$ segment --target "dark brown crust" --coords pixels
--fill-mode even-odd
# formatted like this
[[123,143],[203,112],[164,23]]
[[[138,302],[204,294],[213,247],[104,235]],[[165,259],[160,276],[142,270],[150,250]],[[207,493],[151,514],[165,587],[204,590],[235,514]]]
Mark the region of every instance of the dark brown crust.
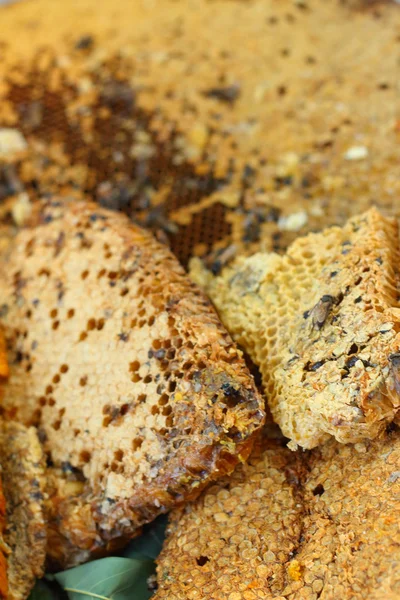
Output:
[[264,421],[262,402],[241,354],[220,322],[209,300],[189,279],[169,250],[122,215],[101,209],[93,204],[69,200],[43,202],[35,211],[29,227],[18,234],[9,254],[2,257],[9,270],[1,285],[8,311],[3,319],[10,348],[11,381],[3,405],[6,414],[37,425],[53,465],[50,494],[50,558],[66,567],[109,551],[138,533],[140,526],[184,500],[195,497],[210,480],[232,471],[237,461],[248,458],[254,434]]

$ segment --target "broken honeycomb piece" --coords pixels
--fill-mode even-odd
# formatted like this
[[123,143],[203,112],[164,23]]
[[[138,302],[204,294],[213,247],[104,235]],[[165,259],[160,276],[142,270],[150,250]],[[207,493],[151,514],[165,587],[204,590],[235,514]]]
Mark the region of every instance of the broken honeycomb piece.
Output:
[[248,464],[239,466],[230,479],[226,478],[206,490],[196,502],[172,513],[166,541],[157,566],[158,591],[154,600],[258,600],[336,600],[341,597],[350,600],[398,600],[400,592],[400,534],[398,526],[398,512],[400,508],[400,433],[397,429],[382,439],[345,446],[331,439],[321,447],[307,454],[291,452],[276,441],[265,440],[255,447]]
[[46,525],[44,515],[45,474],[44,456],[36,431],[33,427],[27,428],[17,423],[0,421],[0,460],[6,509],[3,537],[7,564],[8,591],[7,600],[26,600],[36,580],[44,575],[44,568],[46,552]]
[[196,502],[173,512],[167,529],[168,536],[158,562],[157,570],[159,589],[154,599],[184,600],[205,599],[238,599],[257,598],[257,591],[266,590],[268,581],[274,580],[273,588],[279,589],[286,577],[286,568],[298,545],[301,529],[303,508],[301,493],[297,486],[301,465],[297,455],[284,447],[284,442],[265,438],[257,443],[247,464],[240,465],[230,477],[226,477],[206,490]]
[[232,470],[237,462],[248,457],[254,436],[264,421],[263,403],[241,354],[220,322],[208,299],[190,280],[168,249],[122,214],[115,213],[86,202],[53,199],[36,204],[30,225],[18,233],[0,258],[3,266],[0,282],[3,305],[3,323],[8,344],[11,376],[5,391],[2,409],[6,416],[37,426],[49,461],[49,555],[55,565],[69,566],[114,550],[140,531],[140,527],[184,499],[196,496],[207,482]]
[[398,296],[400,263],[397,220],[384,218],[377,210],[372,209],[363,215],[353,218],[342,228],[335,227],[297,239],[283,256],[259,253],[247,258],[238,259],[215,278],[194,262],[191,275],[211,297],[225,325],[235,339],[248,353],[261,372],[265,395],[274,418],[293,447],[313,448],[331,435],[341,442],[355,442],[376,437],[395,418],[400,406],[400,306]]

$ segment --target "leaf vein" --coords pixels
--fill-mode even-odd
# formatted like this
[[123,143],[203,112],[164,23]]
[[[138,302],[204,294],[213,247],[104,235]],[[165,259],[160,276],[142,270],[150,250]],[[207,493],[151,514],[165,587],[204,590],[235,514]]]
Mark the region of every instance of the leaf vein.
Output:
[[64,590],[68,592],[71,592],[80,594],[96,598],[102,600],[110,600],[110,598],[106,596],[100,595],[95,593],[73,588],[65,587]]

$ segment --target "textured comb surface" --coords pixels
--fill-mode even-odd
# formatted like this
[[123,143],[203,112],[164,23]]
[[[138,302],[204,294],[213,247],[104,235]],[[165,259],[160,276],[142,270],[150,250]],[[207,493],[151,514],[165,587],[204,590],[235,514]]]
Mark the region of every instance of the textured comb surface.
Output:
[[158,3],[156,15],[148,0],[120,0],[116,2],[36,0],[18,3],[2,10],[2,58],[0,66],[0,128],[13,128],[13,134],[1,132],[0,159],[9,163],[0,169],[0,195],[9,198],[25,192],[32,201],[47,194],[76,193],[97,199],[103,205],[123,210],[150,228],[162,229],[179,259],[185,263],[194,254],[200,256],[213,252],[209,262],[216,269],[235,253],[284,250],[296,236],[333,224],[343,224],[348,217],[365,211],[373,203],[389,214],[399,214],[400,164],[397,151],[400,139],[398,100],[398,62],[400,7],[394,0],[250,0],[238,2],[191,0],[190,4],[168,0]]
[[6,516],[6,504],[3,489],[2,481],[0,479],[0,598],[3,600],[7,598],[8,585],[7,576],[7,561],[8,549],[4,541],[4,533],[7,521]]
[[258,599],[293,600],[336,600],[340,598],[347,600],[397,600],[400,593],[400,535],[398,527],[398,512],[400,508],[400,438],[398,430],[385,439],[344,446],[332,440],[309,455],[307,468],[302,462],[302,457],[268,439],[256,447],[248,464],[238,467],[231,478],[224,479],[205,491],[197,501],[183,509],[172,513],[167,540],[158,561],[158,590],[154,600],[254,600]]
[[353,218],[342,228],[336,227],[298,239],[289,248],[285,256],[260,253],[246,259],[240,259],[217,277],[198,269],[196,261],[192,271],[194,279],[203,284],[218,310],[227,328],[260,368],[266,396],[274,418],[294,447],[312,448],[331,435],[342,442],[352,442],[377,436],[396,415],[400,404],[400,336],[398,227],[395,220],[386,219],[374,209],[361,216]]
[[34,584],[36,578],[43,576],[46,550],[46,527],[43,511],[44,489],[44,456],[35,429],[25,427],[16,423],[8,423],[0,421],[0,459],[6,503],[6,514],[7,522],[5,527],[4,538],[9,550],[9,554],[7,558],[8,592],[7,600],[25,600]]
[[[9,550],[4,541],[4,535],[7,522],[6,509],[6,503],[4,495],[2,477],[2,470],[0,465],[0,597],[2,600],[7,598],[8,589],[7,572],[7,558]],[[8,377],[8,367],[5,342],[2,331],[0,333],[0,382],[1,382]],[[0,388],[0,394],[2,397],[3,390],[2,385]]]
[[51,462],[52,499],[54,513],[48,553],[65,565],[86,559],[91,552],[114,548],[114,541],[132,536],[138,527],[184,498],[194,496],[208,480],[232,470],[237,460],[248,455],[252,437],[263,421],[262,402],[242,357],[205,296],[190,281],[172,254],[148,233],[129,223],[128,218],[90,204],[67,201],[43,203],[32,219],[32,227],[20,232],[3,260],[7,273],[1,280],[5,332],[9,343],[11,376],[4,400],[4,413],[27,424],[36,424]]

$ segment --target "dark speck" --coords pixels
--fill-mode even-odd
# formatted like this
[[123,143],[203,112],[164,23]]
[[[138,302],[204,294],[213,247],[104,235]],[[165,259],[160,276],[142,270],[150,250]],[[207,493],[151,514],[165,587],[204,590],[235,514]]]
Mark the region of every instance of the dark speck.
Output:
[[83,50],[90,49],[93,47],[94,41],[93,37],[89,35],[85,35],[78,39],[78,40],[75,45],[75,49],[79,50]]
[[61,463],[61,469],[63,473],[69,473],[73,472],[74,469],[70,462],[66,461],[65,461]]
[[30,498],[37,501],[42,501],[43,499],[43,494],[39,491],[38,491],[30,494]]
[[[297,361],[299,359],[299,355],[297,354],[292,357],[291,357],[287,363],[287,365],[290,365]],[[260,380],[260,384],[261,386],[261,382]]]
[[120,341],[126,342],[129,338],[129,333],[123,332],[119,334],[118,333],[118,337]]
[[338,273],[338,271],[334,271],[330,273],[330,278],[334,278]]
[[311,365],[310,364],[309,370],[312,371],[317,371],[322,365],[323,367],[324,361],[318,361]]
[[353,367],[359,359],[358,356],[352,356],[347,360],[346,365],[346,367],[349,369]]
[[17,351],[15,357],[14,363],[16,363],[17,364],[22,362],[23,358],[23,353],[21,351]]
[[276,207],[271,207],[268,212],[266,221],[267,220],[269,222],[278,222],[281,213],[281,209],[280,209]]
[[254,178],[256,174],[256,170],[250,165],[246,164],[243,170],[242,178],[242,182],[245,184],[249,184]]
[[295,3],[297,9],[304,11],[308,11],[309,9],[309,7],[306,2],[299,0]]
[[225,396],[236,396],[240,394],[240,392],[236,389],[229,383],[225,383],[223,384],[222,384],[221,388]]
[[308,175],[304,175],[301,180],[301,186],[304,188],[308,188],[312,186],[314,182],[314,178],[312,176]]
[[221,272],[222,268],[221,261],[217,260],[215,261],[214,261],[210,268],[210,269],[213,274],[213,275],[217,275]]
[[360,296],[356,298],[354,302],[355,303],[360,303],[362,300],[362,296]]
[[378,265],[382,265],[383,261],[381,257],[376,258],[375,260]]
[[47,435],[44,429],[43,428],[39,428],[38,431],[38,436],[39,440],[43,445],[47,440]]
[[361,359],[365,368],[370,367],[374,367],[374,365],[367,360]]
[[249,213],[245,218],[243,226],[244,230],[244,234],[242,238],[244,242],[255,242],[259,240],[261,232],[261,227],[260,222],[255,213]]
[[313,491],[313,495],[316,496],[321,496],[324,492],[325,491],[323,486],[322,484],[318,484],[314,489]]
[[136,94],[128,82],[112,80],[106,83],[101,92],[100,101],[113,110],[118,110],[122,114],[126,116],[130,115],[134,106]]
[[276,189],[278,189],[284,186],[288,186],[292,185],[293,181],[293,177],[290,175],[286,176],[280,177],[275,177],[275,183]]
[[201,567],[205,565],[210,559],[206,556],[201,556],[196,559],[197,565],[199,565]]
[[282,96],[286,95],[287,91],[287,88],[283,85],[279,86],[278,85],[277,92],[278,96]]
[[303,314],[303,318],[305,319],[309,319],[308,318],[310,314],[310,310],[306,310]]
[[229,86],[211,88],[204,92],[205,97],[214,98],[220,101],[228,104],[232,104],[239,98],[240,94],[240,87],[237,83]]
[[95,213],[92,213],[89,218],[89,219],[91,222],[95,222],[98,220],[103,220],[103,221],[107,219],[107,217],[103,215]]

